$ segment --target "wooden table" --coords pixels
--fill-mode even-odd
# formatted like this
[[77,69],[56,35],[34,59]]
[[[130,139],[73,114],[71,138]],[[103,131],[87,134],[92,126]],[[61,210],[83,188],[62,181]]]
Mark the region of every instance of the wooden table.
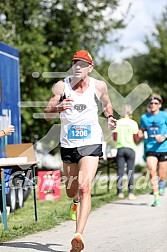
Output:
[[[0,164],[1,183],[2,189],[2,208],[3,210],[1,214],[2,214],[2,221],[5,231],[8,228],[7,221],[6,201],[5,186],[4,170],[10,168],[14,170],[18,170],[18,169],[23,171],[31,169],[32,171],[33,178],[35,178],[35,170],[37,166],[37,162],[33,161],[35,162],[29,162],[21,164]],[[37,221],[37,211],[36,194],[36,190],[34,181],[32,180],[33,189],[34,205],[35,217],[35,221]]]

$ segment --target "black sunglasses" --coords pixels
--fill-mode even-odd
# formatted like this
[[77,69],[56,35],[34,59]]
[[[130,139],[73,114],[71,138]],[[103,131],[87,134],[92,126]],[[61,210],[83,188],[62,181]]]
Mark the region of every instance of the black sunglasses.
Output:
[[73,63],[73,65],[78,66],[82,67],[80,68],[85,68],[89,66],[90,64],[87,62],[82,61],[78,60],[74,60]]
[[154,105],[159,105],[161,103],[154,102],[150,102],[150,105],[156,104]]

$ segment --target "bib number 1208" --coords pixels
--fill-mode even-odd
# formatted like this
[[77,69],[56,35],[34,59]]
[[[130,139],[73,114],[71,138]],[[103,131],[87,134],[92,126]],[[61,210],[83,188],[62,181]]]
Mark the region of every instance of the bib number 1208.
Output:
[[83,126],[77,125],[69,125],[68,128],[68,139],[86,139],[91,137],[91,129],[90,125],[83,125],[85,126],[81,125]]

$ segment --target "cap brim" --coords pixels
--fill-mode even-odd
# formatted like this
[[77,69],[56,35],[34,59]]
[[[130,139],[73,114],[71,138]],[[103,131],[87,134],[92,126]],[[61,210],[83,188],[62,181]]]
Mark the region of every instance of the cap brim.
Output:
[[70,61],[73,61],[78,60],[86,62],[92,65],[94,64],[92,63],[91,63],[87,60],[83,58],[74,58]]

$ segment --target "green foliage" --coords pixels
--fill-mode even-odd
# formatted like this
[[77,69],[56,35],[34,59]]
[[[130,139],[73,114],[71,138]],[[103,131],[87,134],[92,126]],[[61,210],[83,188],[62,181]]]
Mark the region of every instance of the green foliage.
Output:
[[[18,49],[20,53],[20,69],[21,91],[21,101],[48,101],[51,94],[51,88],[56,79],[44,78],[41,74],[45,72],[57,72],[61,71],[65,72],[70,68],[72,56],[76,50],[83,49],[89,50],[93,57],[97,55],[99,48],[107,42],[107,36],[109,31],[124,27],[123,20],[114,21],[112,15],[120,0],[90,1],[92,0],[73,0],[69,1],[63,0],[31,0],[27,1],[17,0],[0,1],[0,40]],[[22,108],[22,125],[23,141],[31,141],[37,134],[41,139],[47,132],[53,123],[46,123],[44,119],[35,119],[33,116],[34,113],[42,113],[44,108],[41,107],[37,108]],[[39,77],[35,79],[32,75],[33,72],[39,72]]]
[[155,23],[155,29],[151,37],[146,37],[145,43],[148,49],[148,53],[144,55],[141,55],[132,59],[132,61],[135,67],[135,71],[136,77],[140,83],[144,82],[149,84],[153,91],[153,93],[159,93],[164,99],[164,108],[167,107],[166,92],[167,94],[167,77],[166,73],[167,65],[167,5],[160,19],[160,20]]
[[135,166],[135,172],[138,173],[143,173],[143,171],[145,171],[147,169],[146,166],[143,166],[139,164],[138,164],[136,165]]

